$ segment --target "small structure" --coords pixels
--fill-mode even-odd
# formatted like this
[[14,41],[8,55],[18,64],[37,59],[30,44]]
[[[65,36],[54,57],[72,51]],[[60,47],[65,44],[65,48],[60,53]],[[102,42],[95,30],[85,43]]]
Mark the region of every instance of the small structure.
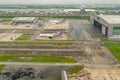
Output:
[[12,19],[13,21],[13,23],[35,23],[40,19],[36,17],[16,17]]
[[66,71],[62,71],[61,76],[61,80],[68,80],[67,77]]

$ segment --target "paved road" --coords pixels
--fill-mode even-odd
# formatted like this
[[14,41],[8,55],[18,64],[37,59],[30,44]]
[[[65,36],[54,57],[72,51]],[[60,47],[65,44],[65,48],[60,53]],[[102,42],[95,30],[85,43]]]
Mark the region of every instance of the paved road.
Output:
[[37,36],[42,32],[45,26],[45,24],[39,28],[38,31],[36,31],[29,41],[34,41]]
[[[105,51],[105,53],[101,48],[100,42],[96,39],[101,39],[97,36],[93,36],[98,34],[97,29],[96,29],[92,26],[91,25],[89,21],[81,20],[70,20],[70,21],[73,25],[74,31],[75,29],[76,44],[73,45],[76,46],[81,47],[82,44],[82,49],[83,47],[86,52],[87,53],[88,53],[86,57],[88,57],[88,61],[92,63],[93,64],[98,65],[96,64],[101,64],[101,65],[103,64],[108,65],[113,64],[117,64],[117,60],[116,62],[115,58],[113,58],[113,55],[109,55],[111,54],[107,52],[109,51]],[[102,35],[98,35],[101,36],[102,38]],[[100,32],[99,34],[101,34]]]
[[80,20],[76,21],[70,20],[70,21],[73,25],[74,31],[75,29],[75,34],[76,40],[79,40],[77,41],[82,40],[91,40],[89,38],[91,37],[89,36],[88,35],[86,31],[86,29],[90,28],[87,26],[90,26],[90,22],[86,21],[88,20],[84,21],[78,21]]
[[0,51],[4,51],[2,50],[9,51],[75,51],[75,52],[79,51],[83,51],[84,50],[76,49],[33,49],[21,48],[16,48],[18,49],[14,48],[0,48]]
[[70,66],[83,65],[81,62],[81,64],[79,63],[37,63],[33,62],[35,63],[29,62],[0,62],[0,64],[7,65],[37,65],[44,66],[42,65],[49,66]]
[[[83,34],[83,28],[81,26],[82,26],[80,23],[77,22],[72,22],[72,23],[74,27],[73,27],[75,31],[75,38],[76,40],[80,40],[83,39],[83,36],[84,34]],[[83,34],[83,35],[82,34]]]
[[0,62],[0,65],[16,65],[18,66],[21,65],[19,66],[24,65],[28,66],[26,65],[31,66],[83,66],[93,68],[108,68],[119,67],[120,65],[120,64],[114,65],[96,65],[90,64],[76,63],[37,63],[33,62],[35,63],[31,62]]

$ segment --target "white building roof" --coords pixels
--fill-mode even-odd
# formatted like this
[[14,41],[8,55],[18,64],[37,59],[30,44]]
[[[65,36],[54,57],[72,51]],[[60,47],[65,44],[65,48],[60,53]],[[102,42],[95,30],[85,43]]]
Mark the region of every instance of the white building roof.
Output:
[[25,20],[26,22],[26,20],[31,21],[32,19],[32,21],[36,19],[36,17],[16,17],[12,19],[14,20],[21,21]]
[[[80,9],[66,9],[63,11],[69,12],[71,11],[72,12],[76,11],[74,12],[80,12],[82,10]],[[95,12],[95,9],[85,9],[86,12]]]
[[100,15],[98,16],[107,22],[107,23],[112,24],[120,24],[120,15]]
[[74,12],[80,12],[80,9],[64,9],[64,11],[69,12],[71,11],[72,12],[76,11]]
[[97,10],[93,9],[85,9],[86,12],[95,12]]

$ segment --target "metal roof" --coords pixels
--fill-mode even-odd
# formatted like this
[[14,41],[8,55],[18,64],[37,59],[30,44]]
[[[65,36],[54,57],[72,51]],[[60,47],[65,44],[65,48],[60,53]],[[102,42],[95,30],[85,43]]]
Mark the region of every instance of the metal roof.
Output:
[[33,20],[37,18],[35,17],[17,17],[13,18],[13,20]]
[[120,15],[100,15],[98,16],[107,22],[107,23],[112,24],[120,24]]
[[[73,11],[78,12],[76,11],[80,12],[82,10],[80,9],[64,9],[64,11],[69,11],[67,12],[71,11],[75,12]],[[85,9],[85,11],[90,12],[94,12],[96,10],[94,9]]]
[[86,12],[95,12],[97,10],[93,9],[85,9]]
[[69,11],[74,12],[74,11],[77,12],[77,11],[80,12],[80,9],[64,9],[64,11],[71,12]]

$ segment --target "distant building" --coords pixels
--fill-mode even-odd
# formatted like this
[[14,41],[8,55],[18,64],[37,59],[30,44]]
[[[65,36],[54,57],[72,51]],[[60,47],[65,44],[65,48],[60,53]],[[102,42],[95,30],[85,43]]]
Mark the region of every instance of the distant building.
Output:
[[85,9],[85,12],[95,12],[97,10],[93,9]]
[[13,21],[13,23],[34,23],[38,21],[40,19],[36,17],[16,17],[12,19]]
[[120,40],[120,15],[93,15],[95,16],[91,16],[91,21],[92,25],[93,25],[99,29],[103,35],[107,37],[109,40]]
[[88,14],[91,14],[96,12],[96,10],[94,9],[89,9],[82,8],[78,9],[67,9],[63,10],[66,12],[70,12],[76,14],[86,14],[84,13]]
[[63,11],[68,12],[80,12],[80,9],[66,9]]
[[63,11],[73,13],[75,15],[81,14],[80,13],[80,9],[66,9]]

